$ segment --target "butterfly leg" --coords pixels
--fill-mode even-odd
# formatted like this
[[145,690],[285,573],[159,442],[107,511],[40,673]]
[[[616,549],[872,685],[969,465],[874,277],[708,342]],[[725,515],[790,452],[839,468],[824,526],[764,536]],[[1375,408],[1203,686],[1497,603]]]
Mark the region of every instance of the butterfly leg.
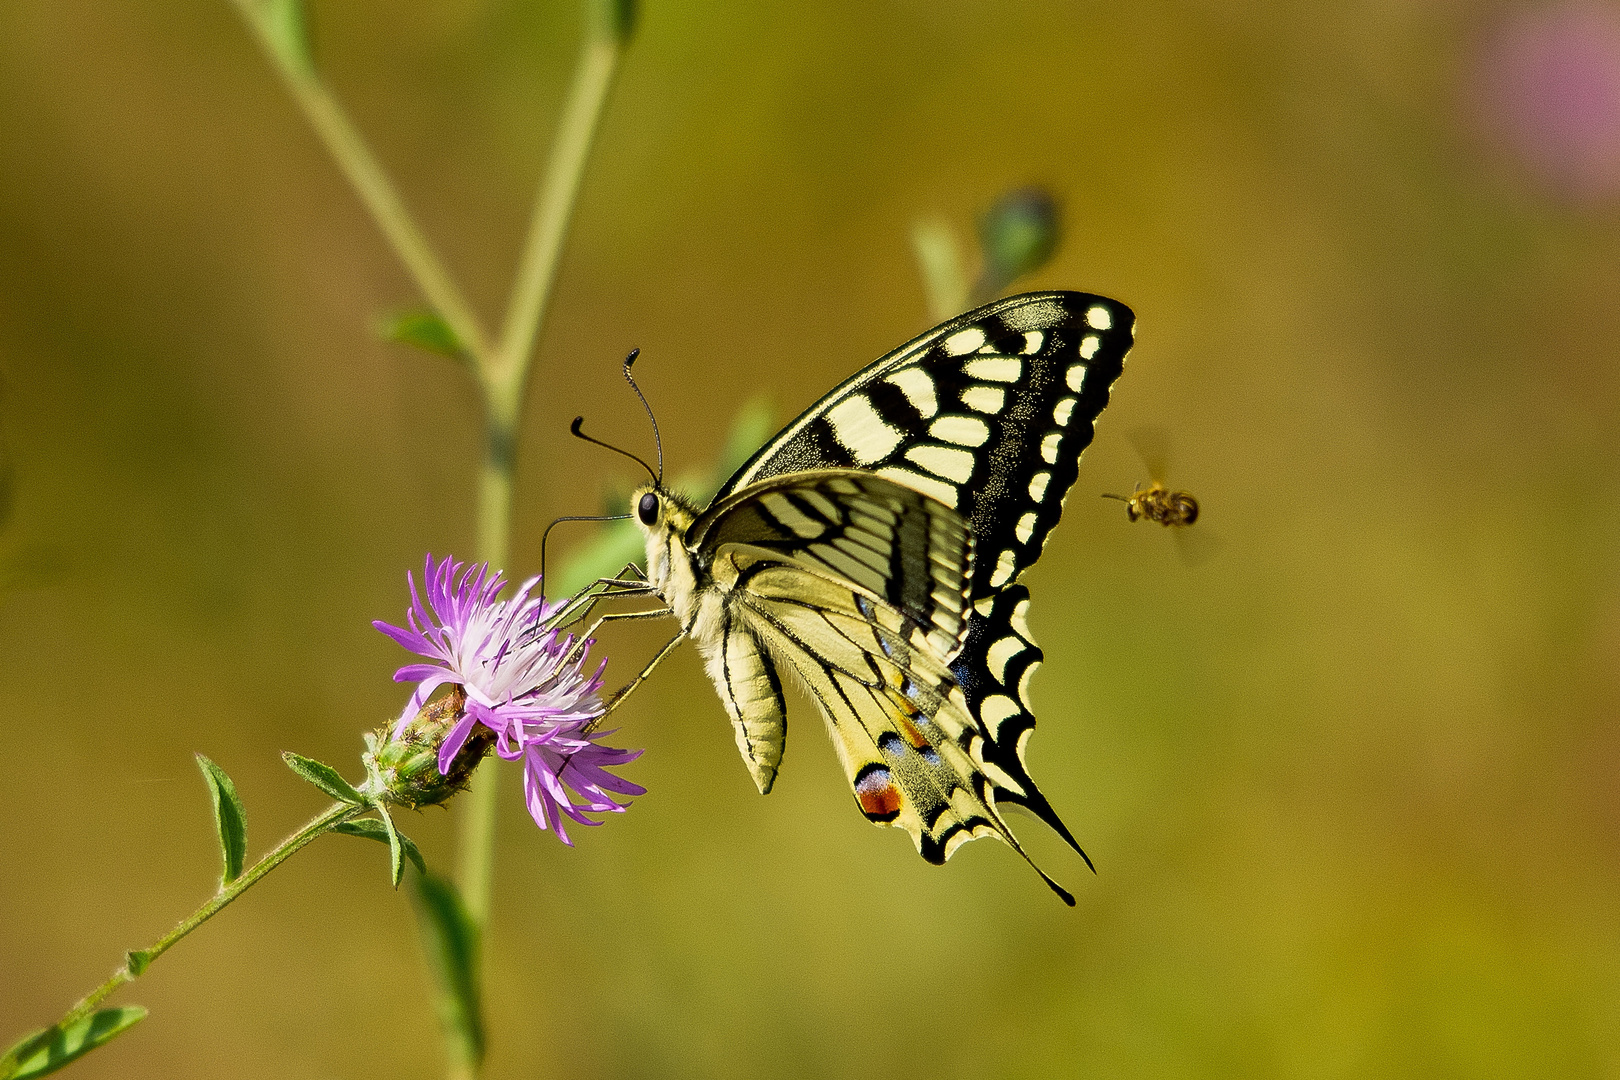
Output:
[[[573,625],[589,616],[594,607],[603,600],[648,594],[652,589],[644,580],[632,578],[600,578],[585,587],[563,604],[561,610],[548,621],[549,628],[558,629]],[[624,571],[640,572],[633,564],[628,564]],[[599,587],[605,588],[602,592],[590,592]]]
[[634,679],[612,695],[609,699],[603,713],[587,727],[587,731],[595,727],[622,704],[651,674],[662,661],[689,635],[684,628],[676,634],[655,656]]

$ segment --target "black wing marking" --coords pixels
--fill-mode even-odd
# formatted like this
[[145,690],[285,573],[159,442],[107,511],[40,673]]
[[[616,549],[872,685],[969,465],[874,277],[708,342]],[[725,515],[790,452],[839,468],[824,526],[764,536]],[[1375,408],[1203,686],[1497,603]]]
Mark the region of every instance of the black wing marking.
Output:
[[853,468],[868,470],[938,499],[968,518],[978,548],[970,598],[984,599],[1017,579],[1038,557],[1077,473],[1078,462],[1132,342],[1134,314],[1116,301],[1080,292],[1032,293],[1001,300],[942,324],[854,375],[815,404],[765,446],[725,484],[716,502],[768,477],[814,469]]

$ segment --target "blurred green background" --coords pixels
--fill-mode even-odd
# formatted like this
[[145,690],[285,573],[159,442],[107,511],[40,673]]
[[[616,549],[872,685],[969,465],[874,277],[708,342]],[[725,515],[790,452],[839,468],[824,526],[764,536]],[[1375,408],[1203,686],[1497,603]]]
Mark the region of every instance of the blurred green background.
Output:
[[[1001,845],[973,843],[940,869],[859,817],[817,717],[802,700],[777,792],[758,797],[694,651],[681,651],[619,718],[648,795],[567,850],[533,828],[507,775],[489,964],[490,1077],[1620,1077],[1620,363],[1620,213],[1600,145],[1514,140],[1513,43],[1548,9],[1583,11],[1601,45],[1610,7],[1429,2],[650,3],[605,116],[540,348],[520,455],[514,571],[534,572],[541,527],[556,514],[590,512],[634,467],[566,435],[571,416],[638,450],[648,434],[616,366],[635,345],[675,471],[712,462],[735,410],[765,390],[783,418],[930,322],[908,235],[918,216],[944,217],[962,232],[1000,191],[1038,181],[1063,202],[1065,242],[1027,286],[1101,291],[1136,309],[1139,341],[1033,585],[1033,629],[1045,650],[1031,769],[1099,868],[1096,877],[1027,818],[1015,821],[1038,860],[1080,896],[1068,911]],[[0,640],[10,669],[0,840],[0,1042],[47,1022],[211,892],[218,871],[206,792],[190,754],[203,750],[235,776],[257,854],[322,805],[277,759],[288,748],[359,771],[360,733],[398,711],[400,650],[368,625],[403,615],[405,574],[428,550],[469,554],[479,440],[474,392],[451,362],[376,340],[373,320],[418,298],[225,1],[8,0],[0,9],[0,421],[17,495],[0,543]],[[441,1058],[408,896],[388,890],[382,849],[323,838],[113,1000],[150,1006],[150,1020],[66,1074],[81,1077],[437,1077]],[[489,0],[316,0],[320,62],[489,322],[498,315],[579,40],[577,6]],[[1222,552],[1189,570],[1166,537],[1096,496],[1145,478],[1123,434],[1144,423],[1172,431],[1172,480],[1198,493]],[[613,677],[627,677],[666,637],[661,624],[608,635]],[[438,864],[449,866],[454,810],[401,820]]]

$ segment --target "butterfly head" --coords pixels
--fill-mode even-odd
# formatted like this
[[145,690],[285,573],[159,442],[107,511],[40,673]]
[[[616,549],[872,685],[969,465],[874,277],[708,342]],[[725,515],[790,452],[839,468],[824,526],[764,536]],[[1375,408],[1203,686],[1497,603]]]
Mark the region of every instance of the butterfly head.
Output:
[[684,499],[655,483],[641,486],[631,496],[632,519],[643,534],[646,547],[648,580],[663,599],[680,613],[680,598],[690,596],[696,588],[692,559],[684,544],[685,533],[697,515],[694,507]]

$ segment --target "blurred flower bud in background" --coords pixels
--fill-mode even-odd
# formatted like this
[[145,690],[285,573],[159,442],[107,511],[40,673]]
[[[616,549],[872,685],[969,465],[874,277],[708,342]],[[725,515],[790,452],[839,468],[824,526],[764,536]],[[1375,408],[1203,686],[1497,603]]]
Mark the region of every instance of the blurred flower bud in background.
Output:
[[979,217],[978,226],[982,267],[975,298],[981,302],[991,299],[1019,278],[1034,271],[1046,263],[1056,250],[1060,237],[1059,207],[1053,195],[1041,187],[1029,186],[1012,190],[1002,195]]

